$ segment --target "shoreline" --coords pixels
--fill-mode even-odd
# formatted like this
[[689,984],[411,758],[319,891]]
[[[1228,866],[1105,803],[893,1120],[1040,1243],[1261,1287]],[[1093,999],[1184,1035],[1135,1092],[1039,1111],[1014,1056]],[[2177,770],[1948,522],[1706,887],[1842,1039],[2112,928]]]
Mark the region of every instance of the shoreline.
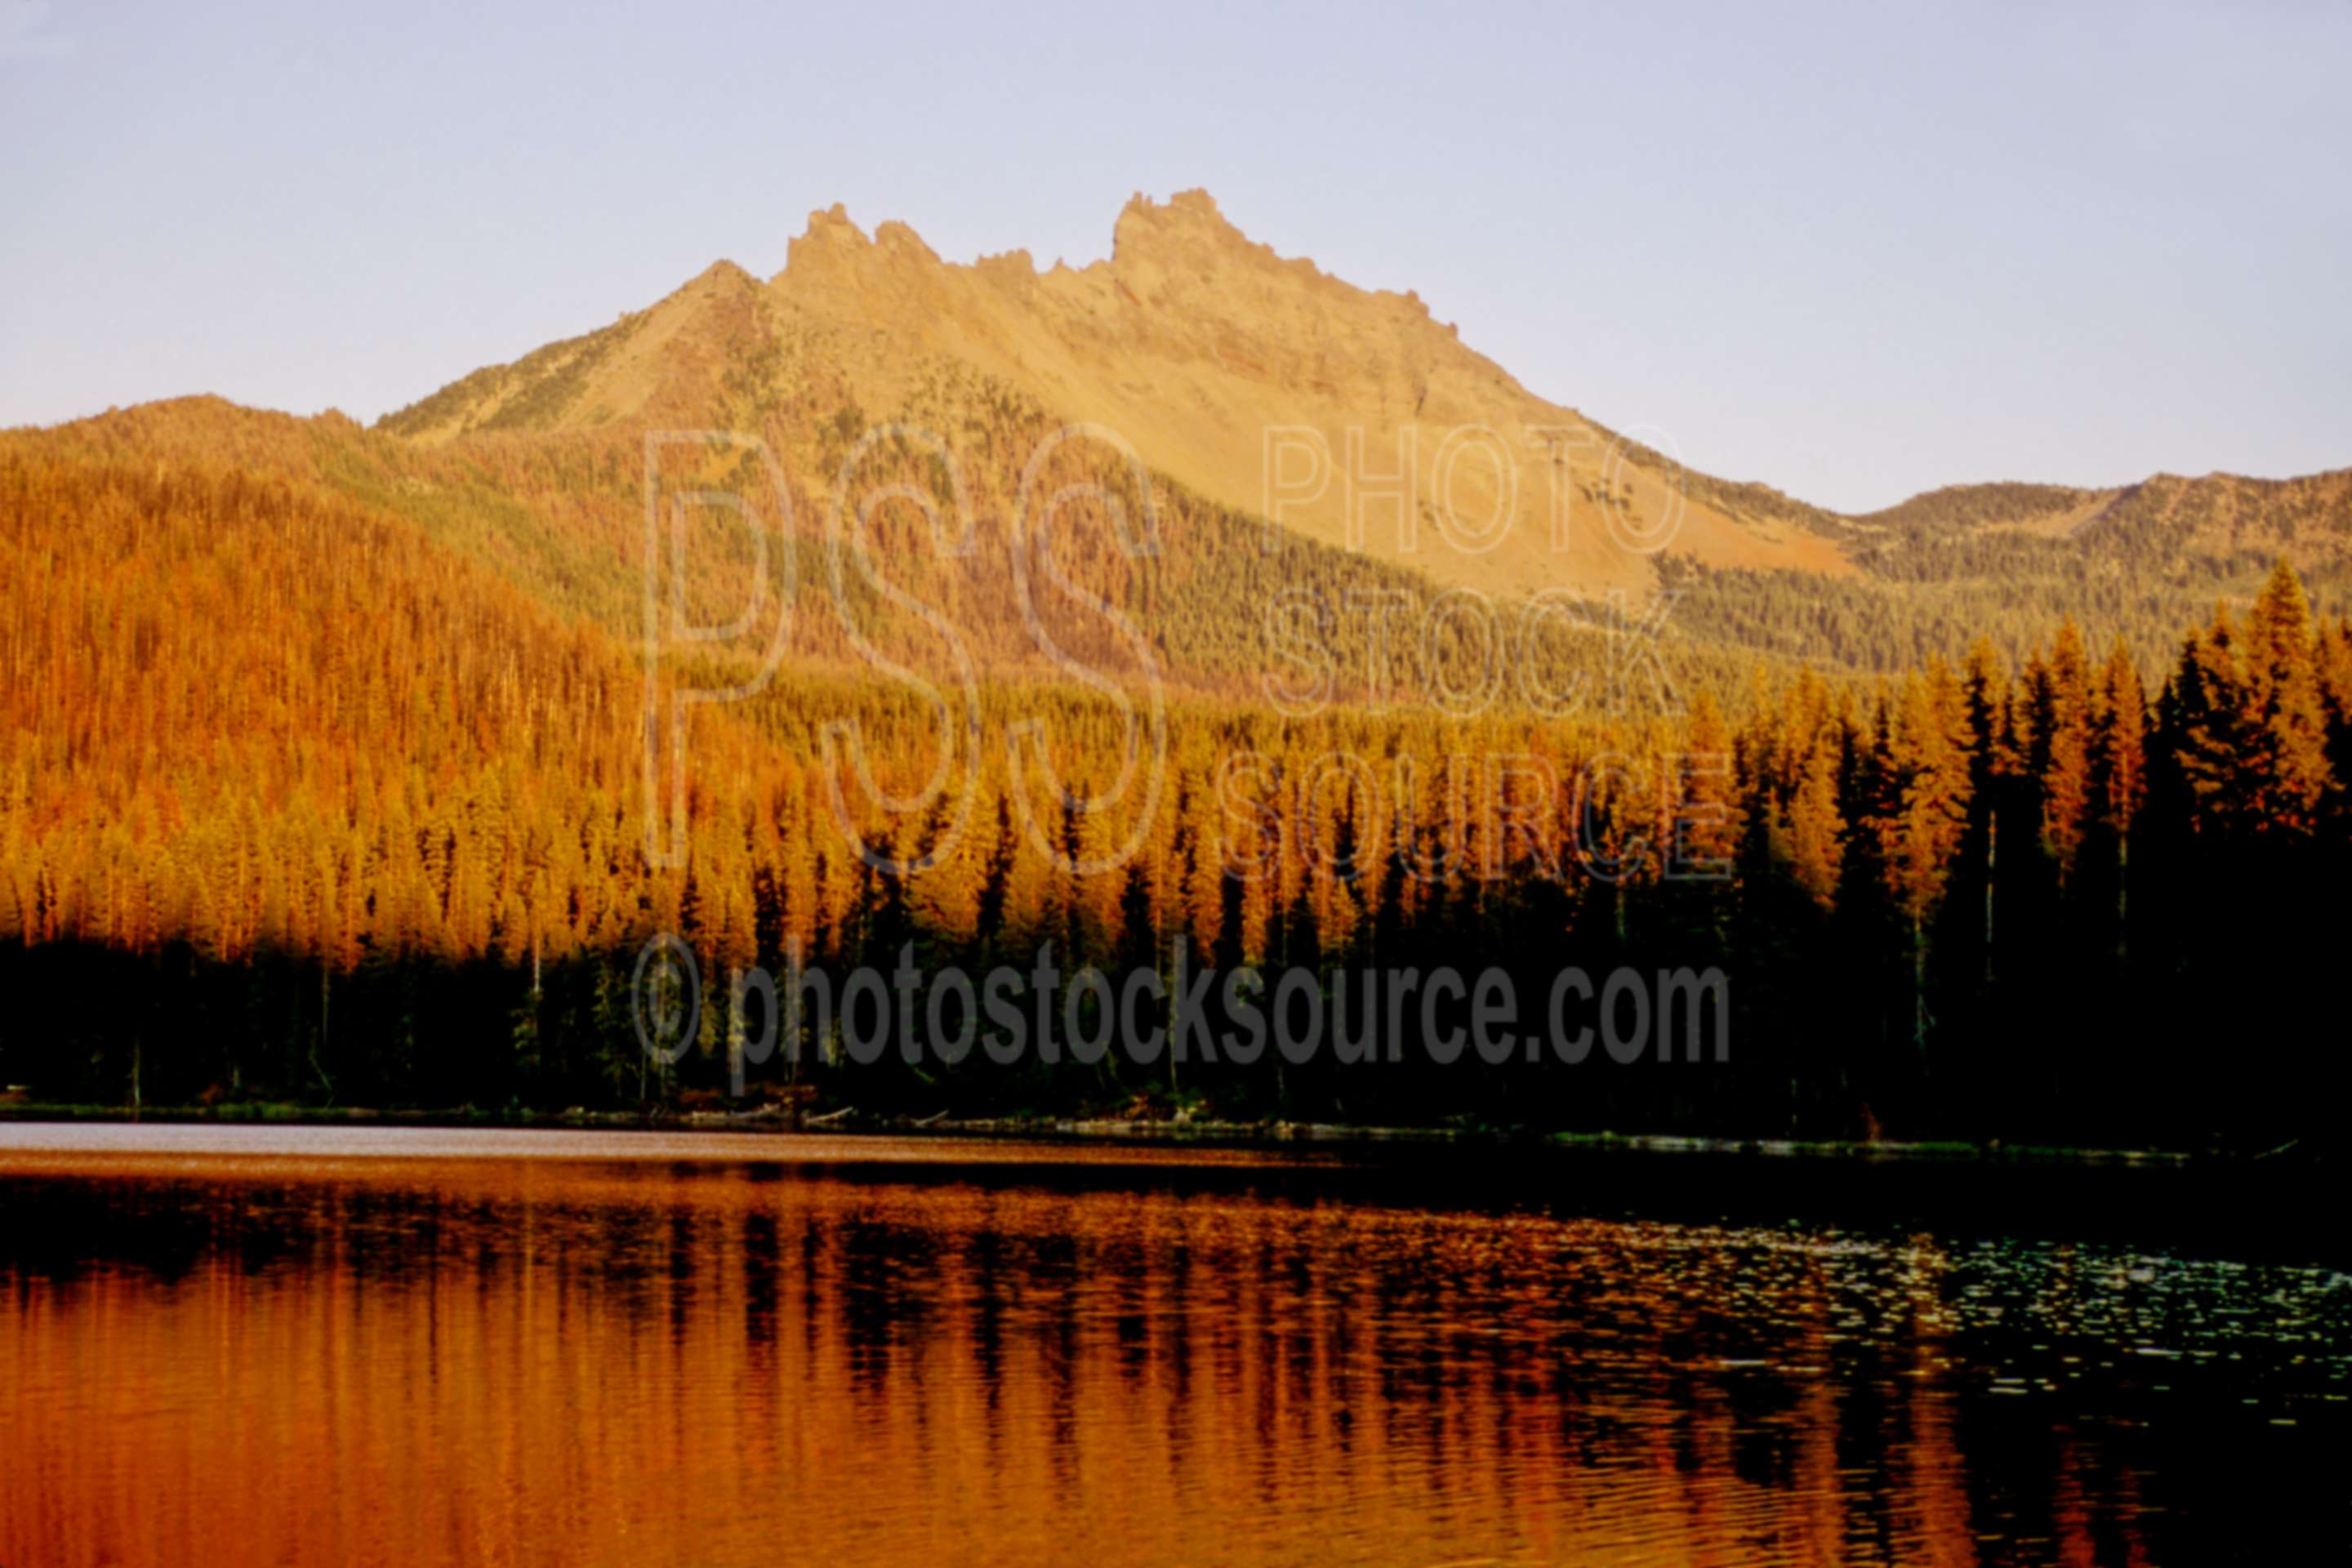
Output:
[[1268,1149],[1310,1143],[1335,1149],[1353,1145],[1758,1158],[1780,1161],[1989,1167],[2050,1166],[2173,1169],[2303,1162],[2315,1155],[2299,1139],[2261,1151],[2121,1149],[1964,1141],[1875,1141],[1647,1133],[1507,1131],[1468,1127],[1404,1127],[1275,1121],[1244,1121],[1072,1116],[913,1118],[861,1113],[852,1107],[814,1117],[771,1107],[743,1111],[694,1109],[635,1111],[484,1112],[463,1107],[438,1110],[315,1107],[266,1101],[236,1106],[125,1107],[27,1102],[0,1103],[0,1123],[106,1122],[237,1126],[383,1126],[756,1134],[783,1139],[800,1135],[948,1138]]

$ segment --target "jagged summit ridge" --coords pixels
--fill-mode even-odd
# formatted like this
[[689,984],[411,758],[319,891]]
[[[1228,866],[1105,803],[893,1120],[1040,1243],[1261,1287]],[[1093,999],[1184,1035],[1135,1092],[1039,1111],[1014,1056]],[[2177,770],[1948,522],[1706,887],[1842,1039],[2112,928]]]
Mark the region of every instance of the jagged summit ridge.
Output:
[[[1433,316],[1417,294],[1362,289],[1244,234],[1205,189],[1156,200],[1139,192],[1116,216],[1107,259],[1040,270],[1025,250],[948,262],[902,220],[863,229],[841,204],[815,211],[764,284],[722,262],[658,304],[604,330],[473,375],[385,422],[401,434],[433,441],[498,430],[572,431],[635,422],[707,427],[769,417],[741,397],[740,366],[766,359],[791,364],[780,397],[818,377],[851,404],[872,417],[894,417],[941,363],[1012,392],[1057,418],[1106,426],[1122,434],[1150,467],[1211,498],[1332,543],[1414,562],[1443,580],[1516,594],[1536,584],[1644,592],[1655,584],[1654,562],[1621,542],[1675,511],[1678,545],[1714,563],[1841,571],[1843,558],[1828,533],[1791,523],[1787,506],[1743,512],[1730,487],[1679,500],[1652,454],[1627,453],[1575,411],[1538,397]],[[1269,431],[1321,446],[1329,472],[1316,493],[1277,494],[1269,486]],[[1562,504],[1611,508],[1626,528],[1555,526]],[[1473,550],[1442,548],[1431,528],[1443,516],[1493,542]],[[1406,493],[1367,501],[1357,475]],[[1466,431],[1475,448],[1443,458]]]

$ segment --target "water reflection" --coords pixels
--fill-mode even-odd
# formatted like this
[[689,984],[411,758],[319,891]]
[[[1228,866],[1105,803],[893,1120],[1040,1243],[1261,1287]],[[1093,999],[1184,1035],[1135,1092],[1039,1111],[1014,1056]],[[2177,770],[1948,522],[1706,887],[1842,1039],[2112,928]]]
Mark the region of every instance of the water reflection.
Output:
[[1778,1227],[1751,1229],[1369,1203],[1340,1178],[1299,1190],[1266,1172],[1013,1167],[980,1176],[856,1167],[473,1160],[33,1163],[0,1164],[8,1213],[0,1275],[0,1563],[2145,1563],[2238,1556],[2263,1536],[2342,1544],[2347,1288],[2329,1269],[2190,1263],[2113,1248]]

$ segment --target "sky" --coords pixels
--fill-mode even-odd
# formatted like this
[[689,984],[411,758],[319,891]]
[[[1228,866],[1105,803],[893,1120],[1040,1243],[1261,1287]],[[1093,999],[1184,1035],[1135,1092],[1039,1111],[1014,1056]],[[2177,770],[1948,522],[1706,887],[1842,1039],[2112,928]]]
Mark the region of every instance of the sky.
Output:
[[54,422],[158,397],[208,391],[258,406],[375,418],[467,372],[646,306],[722,257],[770,276],[813,209],[842,202],[862,227],[901,218],[950,260],[1018,247],[1079,265],[1105,255],[1125,199],[1204,185],[1247,234],[1363,286],[1412,290],[1535,392],[1673,450],[1695,468],[1854,511],[1963,480],[2126,483],[2155,472],[2288,475],[2352,463],[2352,5],[1374,6],[414,4],[373,8],[0,0],[0,426]]

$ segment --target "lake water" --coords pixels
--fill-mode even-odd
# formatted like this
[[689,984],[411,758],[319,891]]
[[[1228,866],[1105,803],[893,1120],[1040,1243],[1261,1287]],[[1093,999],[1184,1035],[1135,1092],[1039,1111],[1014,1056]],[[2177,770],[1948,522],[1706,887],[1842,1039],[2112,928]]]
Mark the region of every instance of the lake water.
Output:
[[2326,1238],[2215,1213],[2193,1173],[1905,1170],[1665,1156],[1528,1157],[1447,1149],[1276,1154],[928,1140],[448,1131],[0,1126],[0,1563],[739,1564],[2183,1563],[2339,1560],[2351,1538],[2352,1288]]

